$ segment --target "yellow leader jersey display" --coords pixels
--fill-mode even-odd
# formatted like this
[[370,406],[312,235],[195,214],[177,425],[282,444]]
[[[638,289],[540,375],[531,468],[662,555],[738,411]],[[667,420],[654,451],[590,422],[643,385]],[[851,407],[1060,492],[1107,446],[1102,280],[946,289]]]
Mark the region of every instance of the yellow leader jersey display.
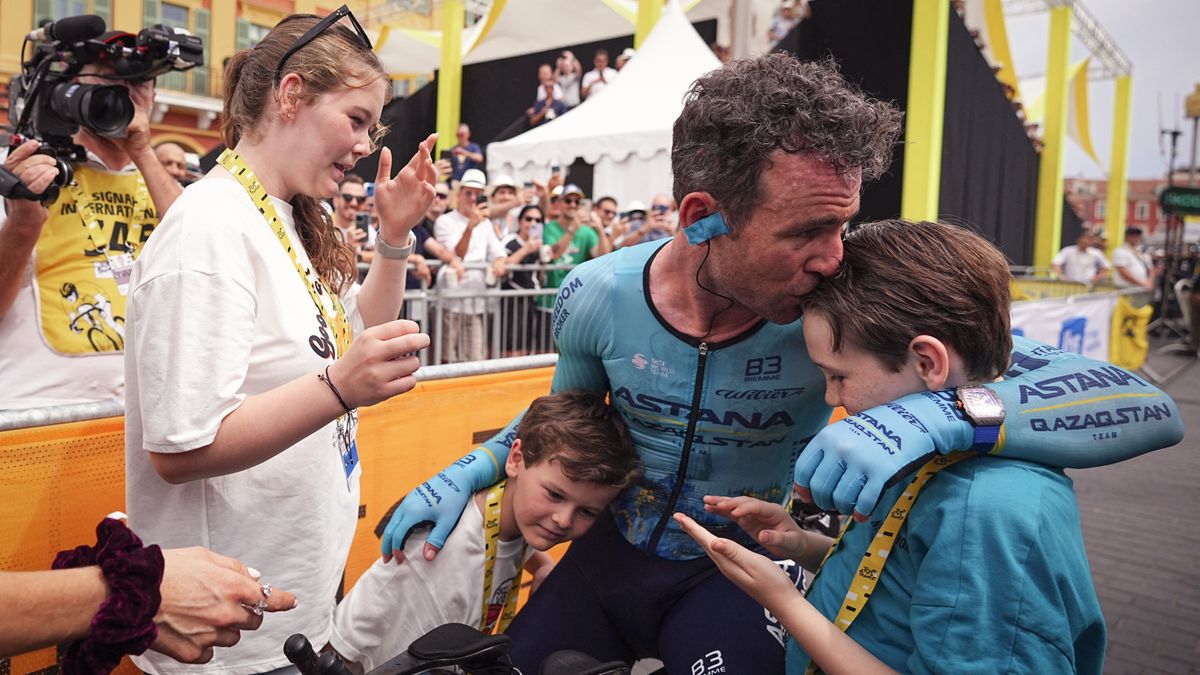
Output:
[[36,289],[38,327],[46,347],[60,355],[81,355],[123,350],[126,295],[133,263],[159,220],[142,177],[138,172],[116,174],[82,164],[75,169],[75,183],[62,189],[58,199],[49,206],[50,214],[35,249],[33,279]]

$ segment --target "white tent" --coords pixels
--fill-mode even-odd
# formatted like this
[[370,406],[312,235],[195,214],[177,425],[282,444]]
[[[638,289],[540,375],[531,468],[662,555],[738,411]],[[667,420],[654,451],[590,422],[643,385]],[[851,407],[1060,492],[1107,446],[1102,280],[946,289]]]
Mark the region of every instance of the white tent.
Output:
[[593,190],[596,196],[611,195],[623,204],[634,198],[648,202],[655,193],[671,191],[670,155],[672,127],[682,108],[684,95],[698,77],[722,65],[689,23],[676,0],[670,0],[654,30],[614,82],[570,112],[510,140],[490,144],[486,151],[489,173],[507,173],[519,181],[528,178],[545,179],[552,164],[567,166],[580,157],[594,166]]

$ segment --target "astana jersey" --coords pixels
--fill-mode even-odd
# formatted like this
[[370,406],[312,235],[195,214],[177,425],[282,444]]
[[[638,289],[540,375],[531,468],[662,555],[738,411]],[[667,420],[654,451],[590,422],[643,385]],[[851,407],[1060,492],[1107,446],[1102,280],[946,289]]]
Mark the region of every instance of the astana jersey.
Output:
[[[730,521],[704,512],[704,495],[748,495],[776,503],[784,503],[790,492],[795,461],[804,444],[827,423],[832,410],[824,403],[824,379],[803,348],[802,322],[780,325],[763,321],[732,340],[711,343],[676,331],[658,315],[650,300],[647,282],[651,260],[665,242],[653,242],[616,251],[579,267],[564,281],[556,301],[553,329],[560,354],[552,389],[607,390],[630,430],[644,466],[643,477],[614,501],[610,510],[626,538],[644,551],[669,559],[693,559],[705,553],[670,517],[676,510],[687,514],[718,535],[750,544],[745,534]],[[506,453],[512,425],[487,445]]]

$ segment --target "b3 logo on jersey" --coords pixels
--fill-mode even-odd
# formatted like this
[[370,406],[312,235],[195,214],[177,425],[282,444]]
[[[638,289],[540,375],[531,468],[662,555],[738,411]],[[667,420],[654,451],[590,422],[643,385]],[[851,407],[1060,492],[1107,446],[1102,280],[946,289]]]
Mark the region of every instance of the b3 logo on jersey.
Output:
[[744,381],[762,381],[779,380],[781,377],[781,364],[782,360],[780,356],[770,356],[762,358],[756,358],[748,359],[746,363]]
[[691,675],[707,675],[726,672],[723,659],[721,652],[718,650],[707,653],[703,657],[692,664],[691,669]]

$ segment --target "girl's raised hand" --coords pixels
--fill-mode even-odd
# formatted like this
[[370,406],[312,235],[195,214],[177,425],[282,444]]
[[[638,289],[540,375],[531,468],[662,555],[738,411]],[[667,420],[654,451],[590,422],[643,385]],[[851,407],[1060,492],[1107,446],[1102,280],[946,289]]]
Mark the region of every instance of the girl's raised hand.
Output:
[[431,134],[418,147],[417,151],[409,161],[395,176],[391,177],[392,159],[390,149],[385,147],[381,152],[375,184],[375,205],[380,218],[380,232],[386,242],[394,246],[404,246],[412,229],[421,219],[434,198],[437,174],[433,164],[431,153],[437,138],[436,134]]

